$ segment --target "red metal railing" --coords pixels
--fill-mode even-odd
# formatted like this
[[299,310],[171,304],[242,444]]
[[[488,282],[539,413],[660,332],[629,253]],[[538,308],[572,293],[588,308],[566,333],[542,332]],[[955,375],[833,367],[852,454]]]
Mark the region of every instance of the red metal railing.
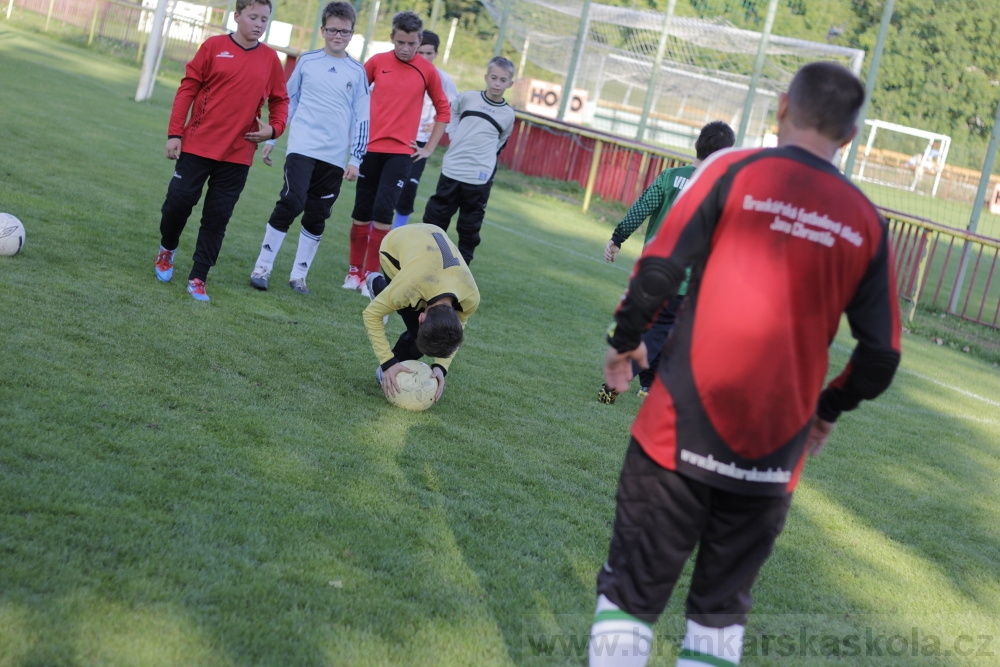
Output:
[[692,158],[677,152],[620,138],[613,135],[553,120],[525,112],[518,112],[518,120],[507,147],[500,157],[501,164],[526,175],[565,181],[575,181],[585,188],[585,209],[592,196],[596,195],[606,200],[630,203],[666,168],[691,164]]
[[940,225],[929,220],[887,209],[881,210],[889,220],[900,297],[911,303],[911,315],[917,305],[949,313],[965,319],[996,328],[1000,325],[1000,279],[997,275],[997,268],[1000,261],[1000,241],[987,237]]

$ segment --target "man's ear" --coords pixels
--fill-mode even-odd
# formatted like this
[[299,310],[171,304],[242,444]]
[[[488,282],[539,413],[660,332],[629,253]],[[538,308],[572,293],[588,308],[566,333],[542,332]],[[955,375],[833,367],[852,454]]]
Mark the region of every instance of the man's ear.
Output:
[[426,311],[423,311],[419,313],[418,318],[418,324],[423,324],[426,318]]
[[846,146],[846,145],[850,144],[857,135],[859,129],[856,124],[852,129],[848,136],[840,145],[840,147]]
[[788,109],[788,97],[786,93],[782,92],[783,93],[779,93],[779,97],[777,113],[776,117],[779,122],[783,120],[787,113]]

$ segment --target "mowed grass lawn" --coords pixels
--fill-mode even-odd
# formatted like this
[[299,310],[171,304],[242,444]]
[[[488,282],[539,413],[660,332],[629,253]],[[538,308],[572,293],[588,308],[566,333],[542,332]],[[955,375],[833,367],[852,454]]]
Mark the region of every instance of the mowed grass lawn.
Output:
[[[361,323],[362,296],[342,290],[352,186],[336,205],[304,299],[284,286],[297,235],[289,235],[268,293],[251,290],[247,279],[282,178],[279,169],[255,165],[208,285],[211,304],[196,304],[183,290],[198,225],[196,216],[182,239],[175,282],[157,283],[151,266],[158,242],[158,213],[172,169],[161,153],[175,81],[161,81],[151,103],[133,102],[138,70],[0,23],[0,113],[5,135],[0,157],[0,208],[23,219],[28,241],[21,255],[0,262],[0,665],[580,664],[594,603],[594,577],[607,552],[617,475],[638,400],[632,393],[610,407],[596,403],[604,331],[639,245],[630,241],[615,266],[599,259],[611,226],[552,198],[496,187],[474,268],[483,296],[440,403],[424,414],[406,413],[385,403],[373,378],[375,362]],[[745,664],[996,664],[1000,655],[1000,375],[990,364],[916,338],[906,338],[902,371],[886,396],[843,419],[824,454],[808,463],[784,534],[757,584]],[[682,582],[659,626],[651,665],[674,664],[686,585]],[[830,353],[834,371],[845,365],[852,341],[843,331]],[[425,198],[438,173],[430,168],[420,191]]]

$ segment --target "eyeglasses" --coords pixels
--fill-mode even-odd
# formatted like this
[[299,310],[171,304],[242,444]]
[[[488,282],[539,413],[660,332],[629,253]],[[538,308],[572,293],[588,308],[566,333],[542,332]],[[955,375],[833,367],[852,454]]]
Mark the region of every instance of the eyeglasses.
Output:
[[349,36],[354,32],[353,29],[343,29],[343,30],[324,27],[323,26],[322,30],[325,34],[332,37],[335,36]]

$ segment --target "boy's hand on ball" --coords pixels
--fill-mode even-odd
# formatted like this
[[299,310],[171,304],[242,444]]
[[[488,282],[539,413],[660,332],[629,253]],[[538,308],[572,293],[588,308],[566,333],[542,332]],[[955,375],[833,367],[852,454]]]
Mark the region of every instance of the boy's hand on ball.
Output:
[[[396,363],[388,369],[383,372],[382,383],[383,392],[387,398],[391,398],[400,392],[400,389],[396,377],[400,372],[407,373],[412,373],[414,372],[400,363]],[[439,392],[442,385],[439,384]]]
[[445,384],[445,376],[441,368],[434,366],[432,368],[431,377],[437,380],[438,388],[435,394],[434,399],[435,403],[440,400]]

